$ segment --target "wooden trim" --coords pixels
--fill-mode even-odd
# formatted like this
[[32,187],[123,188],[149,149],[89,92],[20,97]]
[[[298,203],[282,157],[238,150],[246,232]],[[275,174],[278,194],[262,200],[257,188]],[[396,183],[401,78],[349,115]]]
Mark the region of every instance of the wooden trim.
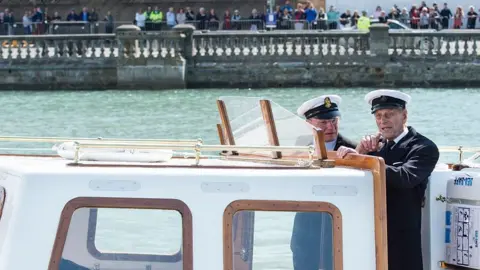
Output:
[[1,219],[4,207],[6,200],[6,191],[4,187],[0,186],[0,221]]
[[[374,210],[375,238],[376,260],[376,270],[381,270],[388,269],[388,253],[387,230],[387,217],[386,194],[386,168],[383,158],[365,155],[349,154],[343,159],[339,159],[335,157],[335,165],[349,167],[357,169],[363,169],[372,171],[374,186]],[[332,152],[332,157],[336,152]]]
[[[262,114],[267,131],[268,137],[269,142],[271,146],[278,146],[280,145],[275,122],[272,110],[270,101],[268,100],[260,100],[260,105]],[[272,152],[272,158],[281,158],[283,154],[279,151],[275,152]]]
[[[217,124],[217,131],[219,138],[221,146],[222,145],[227,145],[227,142],[222,124]],[[224,155],[228,153],[228,151],[221,151],[221,154]]]
[[184,202],[174,199],[155,199],[133,198],[110,198],[88,197],[78,197],[67,202],[61,214],[59,225],[56,236],[48,269],[51,270],[58,270],[65,244],[73,213],[80,208],[125,208],[148,209],[153,209],[174,210],[179,211],[182,216],[182,222],[183,266],[183,270],[193,270],[193,254],[192,215],[190,210]]
[[222,124],[218,124],[216,125],[217,127],[217,131],[219,138],[220,144],[223,145],[227,145],[223,127],[222,128]]
[[233,217],[236,212],[245,210],[252,211],[282,211],[305,212],[326,212],[332,215],[333,228],[334,260],[334,270],[343,270],[343,247],[342,218],[341,212],[337,207],[330,203],[324,202],[310,202],[288,201],[260,200],[239,200],[231,203],[227,206],[224,212],[223,222],[224,252],[224,270],[233,270],[233,236],[232,232],[233,224]]
[[324,131],[321,129],[314,128],[313,131],[315,147],[317,154],[318,158],[324,160],[325,160],[328,158],[327,151],[325,144]]
[[228,115],[227,111],[226,106],[223,100],[217,100],[217,106],[219,111],[221,122],[221,124],[224,130],[224,133],[226,137],[226,141],[227,141],[229,145],[235,145],[235,142]]

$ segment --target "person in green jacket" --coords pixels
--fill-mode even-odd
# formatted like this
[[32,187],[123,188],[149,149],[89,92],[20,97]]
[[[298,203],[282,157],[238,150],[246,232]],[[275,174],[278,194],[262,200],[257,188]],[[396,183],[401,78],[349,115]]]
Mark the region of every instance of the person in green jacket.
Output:
[[150,6],[148,6],[146,12],[145,10],[144,14],[146,18],[146,22],[145,25],[146,31],[151,31],[152,29],[152,25],[151,21],[150,16],[153,11],[152,12],[152,7]]
[[149,19],[151,20],[152,24],[152,30],[156,31],[160,31],[161,29],[161,24],[163,20],[163,15],[162,11],[159,10],[158,6],[155,6],[155,7],[154,11],[150,14]]
[[363,31],[369,31],[370,24],[370,20],[367,16],[367,12],[366,11],[362,11],[362,15],[358,20],[357,25],[357,29]]

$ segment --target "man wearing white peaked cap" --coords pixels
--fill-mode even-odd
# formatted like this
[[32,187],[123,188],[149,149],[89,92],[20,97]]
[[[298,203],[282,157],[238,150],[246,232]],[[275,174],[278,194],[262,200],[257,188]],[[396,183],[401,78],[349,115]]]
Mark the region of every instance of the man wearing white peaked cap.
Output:
[[[341,114],[339,108],[339,106],[342,100],[338,95],[322,95],[322,96],[309,100],[302,104],[297,110],[297,114],[302,117],[305,117],[307,122],[314,126],[323,130],[326,144],[327,150],[332,151],[337,150],[340,146],[355,147],[356,144],[340,135],[338,131],[339,122]],[[308,138],[304,138],[298,139],[304,141],[306,145],[312,144],[313,136],[308,136]]]
[[348,153],[357,153],[382,157],[386,165],[388,248],[388,258],[389,270],[423,270],[421,243],[421,215],[425,192],[428,182],[428,178],[434,169],[439,158],[439,151],[435,143],[419,133],[412,127],[407,125],[408,112],[406,106],[411,100],[410,96],[399,91],[381,89],[369,93],[364,97],[371,107],[371,112],[374,116],[378,129],[378,134],[365,136],[356,149],[342,147],[337,152],[338,157],[343,157]]
[[[291,241],[291,247],[293,258],[294,270],[316,270],[320,269],[333,270],[333,234],[332,219],[329,213],[299,212],[295,216]],[[342,100],[338,95],[322,95],[322,96],[309,100],[302,104],[297,110],[297,114],[306,118],[306,121],[312,125],[323,130],[325,135],[325,142],[327,150],[332,151],[336,150],[341,146],[355,148],[356,144],[341,136],[338,132],[339,119],[341,115],[339,110],[339,106]],[[305,136],[298,139],[296,145],[308,145],[313,143],[313,135],[311,136]]]

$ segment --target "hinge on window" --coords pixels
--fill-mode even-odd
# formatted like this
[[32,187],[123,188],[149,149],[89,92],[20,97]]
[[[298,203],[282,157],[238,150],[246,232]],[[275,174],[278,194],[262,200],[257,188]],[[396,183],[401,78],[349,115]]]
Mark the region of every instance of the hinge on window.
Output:
[[235,255],[241,256],[239,257],[244,261],[248,261],[250,257],[251,252],[248,250],[244,248],[243,247],[241,251],[238,251],[234,252],[234,256]]
[[152,268],[152,266],[150,265],[146,265],[145,270],[151,270]]

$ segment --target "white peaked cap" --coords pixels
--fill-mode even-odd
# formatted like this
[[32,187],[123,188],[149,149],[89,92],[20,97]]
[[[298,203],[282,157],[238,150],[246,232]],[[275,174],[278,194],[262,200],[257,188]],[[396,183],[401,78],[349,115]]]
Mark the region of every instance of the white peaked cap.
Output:
[[331,118],[336,116],[340,116],[339,106],[342,100],[340,96],[336,95],[323,95],[318,97],[314,98],[303,103],[297,110],[297,114],[308,119],[313,117],[325,119]]
[[372,113],[379,109],[388,108],[405,108],[406,104],[410,103],[411,96],[402,92],[396,90],[381,89],[373,91],[366,94],[365,99],[371,107]]

